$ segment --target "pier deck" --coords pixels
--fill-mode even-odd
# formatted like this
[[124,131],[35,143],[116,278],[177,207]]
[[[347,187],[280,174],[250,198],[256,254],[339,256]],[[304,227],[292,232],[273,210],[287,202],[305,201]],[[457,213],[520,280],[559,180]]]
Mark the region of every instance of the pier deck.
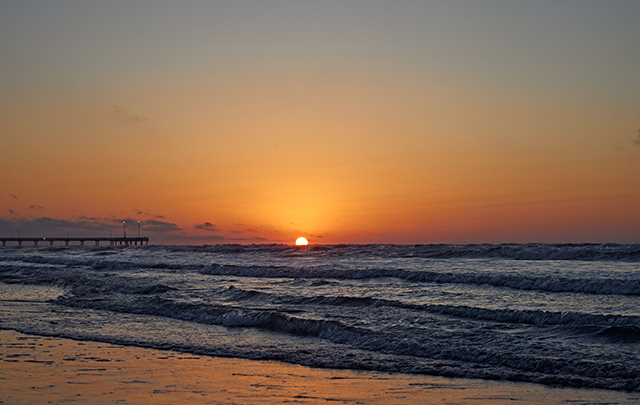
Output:
[[142,245],[148,245],[149,239],[148,237],[71,237],[73,238],[65,237],[11,237],[13,238],[5,237],[0,237],[0,241],[2,242],[2,247],[7,246],[7,242],[17,242],[17,246],[22,246],[24,242],[33,242],[33,246],[38,246],[38,242],[49,242],[50,246],[54,246],[54,242],[64,242],[65,246],[69,246],[71,242],[79,242],[80,246],[84,246],[86,242],[94,242],[95,246],[99,246],[99,243],[103,241],[108,241],[110,246],[119,245],[138,245],[138,241]]

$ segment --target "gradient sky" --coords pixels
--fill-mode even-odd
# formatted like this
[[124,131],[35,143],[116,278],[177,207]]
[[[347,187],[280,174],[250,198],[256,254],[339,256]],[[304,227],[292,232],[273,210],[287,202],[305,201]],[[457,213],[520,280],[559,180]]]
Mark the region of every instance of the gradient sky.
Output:
[[300,234],[317,243],[640,242],[640,0],[440,1],[48,1],[0,1],[0,236],[66,236],[121,234],[122,220],[129,222],[129,235],[135,234],[137,220],[152,243],[198,244],[213,243],[292,243]]

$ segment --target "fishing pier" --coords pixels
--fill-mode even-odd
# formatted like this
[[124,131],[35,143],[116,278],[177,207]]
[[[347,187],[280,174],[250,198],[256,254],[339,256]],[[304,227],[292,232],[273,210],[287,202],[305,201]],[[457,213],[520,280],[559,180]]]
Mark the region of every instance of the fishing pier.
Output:
[[130,245],[148,245],[149,239],[148,237],[128,237],[130,238],[124,237],[54,237],[50,238],[40,237],[0,237],[3,247],[7,246],[7,242],[17,242],[17,246],[23,246],[23,242],[32,242],[34,246],[38,246],[39,243],[49,243],[50,247],[54,245],[54,242],[64,242],[64,246],[69,246],[71,242],[79,242],[79,246],[85,246],[85,242],[94,242],[95,246],[99,246],[101,242],[107,242],[108,240],[110,246],[121,245],[129,246]]

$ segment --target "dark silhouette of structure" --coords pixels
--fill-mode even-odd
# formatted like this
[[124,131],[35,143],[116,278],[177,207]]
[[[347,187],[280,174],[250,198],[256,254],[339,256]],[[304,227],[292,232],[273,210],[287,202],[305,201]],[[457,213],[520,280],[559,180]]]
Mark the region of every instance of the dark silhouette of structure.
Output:
[[22,246],[23,242],[33,242],[34,246],[38,246],[38,242],[49,242],[50,246],[54,246],[54,242],[64,242],[65,246],[69,246],[71,242],[79,242],[80,246],[84,246],[86,242],[94,242],[95,246],[99,246],[99,243],[103,241],[108,241],[110,246],[119,245],[138,245],[138,241],[142,247],[142,245],[148,245],[149,239],[148,237],[137,237],[129,238],[125,237],[68,237],[51,237],[53,238],[37,237],[34,238],[30,237],[0,237],[3,247],[6,246],[7,242],[17,242],[17,246]]

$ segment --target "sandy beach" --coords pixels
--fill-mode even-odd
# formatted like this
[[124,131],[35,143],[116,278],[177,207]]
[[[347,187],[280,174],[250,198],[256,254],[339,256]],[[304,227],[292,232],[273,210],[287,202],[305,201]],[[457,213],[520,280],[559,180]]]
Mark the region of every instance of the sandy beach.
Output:
[[346,370],[318,369],[276,362],[202,356],[143,348],[29,335],[7,330],[0,330],[0,403],[10,404],[81,403],[87,404],[138,403],[258,404],[295,403],[406,404],[640,404],[640,394],[614,391],[558,388],[530,384],[476,380]]

